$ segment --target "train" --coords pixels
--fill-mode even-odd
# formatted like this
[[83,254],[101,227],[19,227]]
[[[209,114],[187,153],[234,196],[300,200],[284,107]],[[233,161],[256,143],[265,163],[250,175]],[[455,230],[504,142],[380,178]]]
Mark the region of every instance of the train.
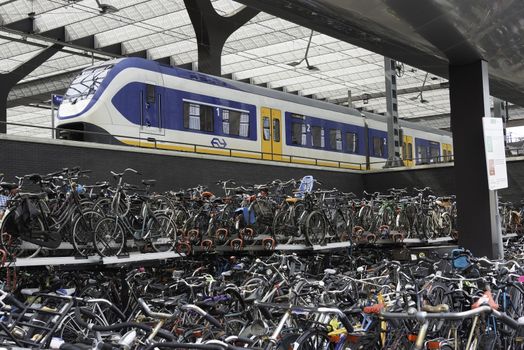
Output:
[[[250,84],[165,65],[157,62],[140,58],[121,58],[96,64],[85,69],[72,82],[62,99],[55,117],[58,137],[71,140],[113,143],[143,147],[294,163],[353,169],[382,168],[388,156],[386,116],[379,115]],[[399,119],[403,161],[406,166],[452,160],[452,142],[451,133]]]

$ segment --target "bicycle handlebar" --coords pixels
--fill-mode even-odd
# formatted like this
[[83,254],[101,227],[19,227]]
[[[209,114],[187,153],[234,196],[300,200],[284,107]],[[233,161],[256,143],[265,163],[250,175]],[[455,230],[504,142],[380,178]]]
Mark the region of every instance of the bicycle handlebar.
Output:
[[416,320],[422,323],[429,319],[442,320],[461,320],[485,313],[489,313],[491,314],[510,327],[514,329],[520,329],[524,328],[524,318],[519,318],[518,320],[514,320],[506,314],[498,311],[487,305],[483,305],[475,309],[459,312],[451,312],[429,313],[425,311],[420,311],[404,313],[384,312],[385,311],[380,312],[380,316],[386,319],[406,319]]
[[333,307],[316,307],[298,306],[294,306],[290,304],[284,304],[266,303],[255,301],[254,304],[260,307],[265,308],[275,308],[282,309],[291,310],[291,312],[301,312],[305,311],[315,313],[329,313],[336,314],[343,325],[349,333],[353,332],[353,328],[349,320],[343,311],[337,308]]
[[156,312],[152,311],[145,301],[141,298],[139,298],[138,301],[139,305],[146,315],[153,318],[166,320],[169,319],[176,317],[176,315],[162,312]]

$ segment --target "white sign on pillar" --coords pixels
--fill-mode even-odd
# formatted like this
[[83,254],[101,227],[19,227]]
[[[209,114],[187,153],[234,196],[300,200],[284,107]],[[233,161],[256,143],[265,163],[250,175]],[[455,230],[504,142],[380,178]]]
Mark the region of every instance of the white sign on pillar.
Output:
[[486,159],[488,180],[488,185],[490,190],[496,190],[506,188],[508,187],[507,173],[504,141],[503,124],[502,118],[483,117],[483,127]]

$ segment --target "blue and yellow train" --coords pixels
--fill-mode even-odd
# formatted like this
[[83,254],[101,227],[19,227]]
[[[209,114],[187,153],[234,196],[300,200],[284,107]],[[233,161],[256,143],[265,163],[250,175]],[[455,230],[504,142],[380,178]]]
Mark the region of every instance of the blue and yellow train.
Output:
[[[260,159],[346,168],[382,167],[387,156],[387,129],[385,117],[248,84],[164,65],[153,61],[137,58],[124,58],[106,62],[87,68],[72,82],[63,99],[56,117],[60,137],[86,141],[107,141],[108,135],[119,143],[136,146]],[[451,133],[400,120],[403,157],[406,166],[450,160],[452,149]]]

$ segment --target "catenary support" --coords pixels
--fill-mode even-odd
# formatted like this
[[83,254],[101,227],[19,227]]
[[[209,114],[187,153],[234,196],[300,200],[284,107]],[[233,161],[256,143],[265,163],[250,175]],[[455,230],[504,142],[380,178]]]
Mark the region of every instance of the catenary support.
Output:
[[386,102],[387,106],[387,131],[388,129],[387,140],[388,158],[385,167],[395,167],[402,166],[403,162],[400,156],[401,141],[398,117],[397,87],[396,78],[396,61],[388,57],[384,57],[385,77]]
[[62,49],[62,45],[55,44],[43,50],[27,61],[21,64],[10,72],[6,73],[0,75],[0,133],[7,133],[7,99],[11,90],[17,83],[43,64],[46,61],[55,54]]
[[491,117],[489,93],[488,65],[486,61],[480,60],[468,64],[450,65],[449,69],[451,118],[451,129],[453,134],[454,154],[455,163],[454,167],[458,213],[459,245],[471,250],[476,256],[486,256],[490,258],[499,258],[501,254],[500,239],[501,231],[497,221],[497,203],[496,192],[488,190],[488,183],[482,122],[482,117]]
[[249,7],[243,6],[233,13],[226,16],[219,15],[215,10],[210,0],[184,0],[187,10],[195,31],[198,45],[198,71],[217,76],[221,76],[221,56],[224,44],[230,35],[259,13],[259,11]]

